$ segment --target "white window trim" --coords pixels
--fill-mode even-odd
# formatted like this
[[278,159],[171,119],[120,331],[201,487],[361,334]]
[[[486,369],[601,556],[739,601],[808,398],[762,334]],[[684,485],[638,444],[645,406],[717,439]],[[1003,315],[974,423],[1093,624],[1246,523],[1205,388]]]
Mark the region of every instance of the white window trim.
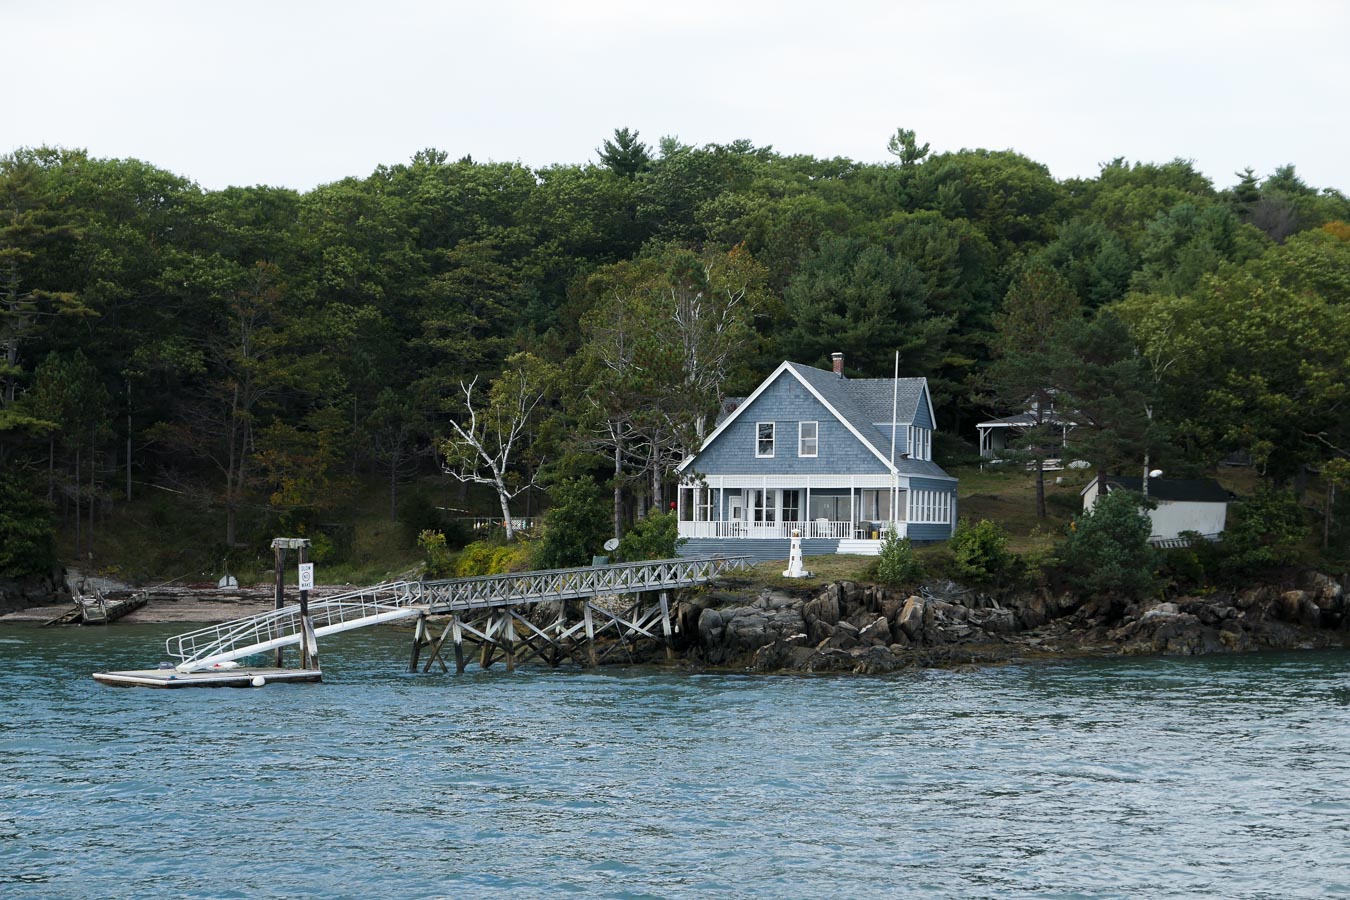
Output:
[[[756,458],[774,458],[776,447],[776,422],[757,422],[755,432],[755,444]],[[760,429],[766,425],[770,427],[770,434],[769,439],[770,449],[768,453],[764,453],[760,452]]]
[[[799,427],[798,456],[804,458],[817,458],[819,451],[819,421],[800,421]],[[804,440],[803,429],[806,424],[812,425],[814,430],[812,441],[814,448],[813,452],[808,453],[804,451]]]

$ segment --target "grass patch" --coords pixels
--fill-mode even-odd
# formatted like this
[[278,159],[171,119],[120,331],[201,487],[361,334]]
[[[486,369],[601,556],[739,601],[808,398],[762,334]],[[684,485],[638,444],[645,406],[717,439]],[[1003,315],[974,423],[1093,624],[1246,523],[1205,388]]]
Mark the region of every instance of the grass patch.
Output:
[[746,578],[770,588],[788,591],[808,591],[822,588],[836,581],[871,581],[874,577],[878,557],[847,554],[805,557],[803,563],[811,575],[805,578],[786,578],[782,574],[788,564],[786,559],[756,564],[747,570]]
[[[975,521],[986,519],[996,522],[1009,533],[1009,550],[1021,554],[1049,549],[1060,538],[1076,510],[1081,509],[1080,491],[1089,479],[1080,472],[1048,472],[1045,477],[1047,517],[1043,519],[1036,515],[1035,473],[1011,465],[1002,467],[960,469],[951,473],[958,478],[959,517]],[[1056,484],[1056,478],[1063,479],[1063,484]]]

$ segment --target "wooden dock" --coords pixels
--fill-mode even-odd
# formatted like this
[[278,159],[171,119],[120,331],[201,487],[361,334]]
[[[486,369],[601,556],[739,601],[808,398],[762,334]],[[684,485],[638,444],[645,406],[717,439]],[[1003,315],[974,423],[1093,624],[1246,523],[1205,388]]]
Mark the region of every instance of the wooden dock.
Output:
[[184,688],[195,687],[259,687],[275,683],[313,683],[322,681],[320,669],[308,669],[259,667],[241,667],[233,669],[213,669],[186,673],[170,668],[93,673],[93,678],[103,684],[124,687]]

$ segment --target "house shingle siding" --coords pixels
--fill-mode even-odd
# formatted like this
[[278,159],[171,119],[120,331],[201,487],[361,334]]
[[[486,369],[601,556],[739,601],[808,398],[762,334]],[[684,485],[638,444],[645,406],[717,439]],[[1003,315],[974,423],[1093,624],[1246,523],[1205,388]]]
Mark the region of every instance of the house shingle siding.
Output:
[[[761,393],[752,408],[746,410],[724,431],[700,453],[692,468],[702,473],[805,474],[833,474],[843,472],[860,474],[883,473],[887,471],[885,464],[826,411],[801,383],[786,373]],[[818,456],[812,458],[798,457],[798,424],[801,420],[819,422]],[[775,422],[775,452],[773,458],[756,458],[756,423]]]

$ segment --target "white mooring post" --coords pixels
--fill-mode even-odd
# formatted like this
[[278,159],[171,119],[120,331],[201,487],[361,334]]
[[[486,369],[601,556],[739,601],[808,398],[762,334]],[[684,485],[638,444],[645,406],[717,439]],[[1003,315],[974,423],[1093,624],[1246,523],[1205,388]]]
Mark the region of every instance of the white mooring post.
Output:
[[801,548],[801,533],[799,529],[792,529],[791,545],[788,569],[782,573],[784,577],[795,578],[801,578],[806,577],[810,574],[804,569]]

